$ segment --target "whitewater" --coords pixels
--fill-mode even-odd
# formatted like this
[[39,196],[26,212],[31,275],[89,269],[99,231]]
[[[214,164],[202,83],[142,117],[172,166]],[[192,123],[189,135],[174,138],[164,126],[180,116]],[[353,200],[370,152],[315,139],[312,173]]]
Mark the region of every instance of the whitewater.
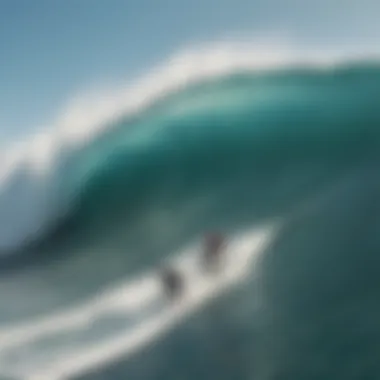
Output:
[[[157,273],[153,273],[146,275],[138,281],[125,283],[82,306],[77,307],[67,312],[50,316],[46,319],[27,323],[0,332],[2,359],[1,366],[3,375],[14,376],[27,379],[61,379],[84,374],[121,357],[127,357],[171,328],[210,299],[244,280],[248,273],[250,261],[260,252],[270,232],[266,230],[242,237],[231,243],[226,255],[227,261],[223,264],[228,265],[218,278],[203,276],[199,266],[198,247],[182,254],[177,260],[178,268],[185,277],[188,285],[187,294],[179,304],[169,304],[163,295]],[[88,344],[88,330],[95,330],[98,322],[100,326],[103,318],[106,324],[116,324],[115,333],[98,337],[96,331]],[[48,338],[65,336],[56,346],[50,343]],[[73,334],[72,340],[67,344],[67,337]],[[123,319],[123,324],[117,325]]]
[[[379,223],[380,66],[377,59],[318,52],[296,52],[283,46],[266,50],[232,44],[191,50],[175,56],[143,78],[116,89],[74,100],[56,121],[36,135],[1,149],[0,171],[0,376],[12,379],[156,379],[171,378],[274,379],[377,378],[380,331],[378,324]],[[218,278],[206,278],[198,269],[199,241],[206,230],[218,228],[231,238],[224,271]],[[166,260],[176,263],[187,279],[188,293],[178,306],[166,304],[157,277],[157,270]]]

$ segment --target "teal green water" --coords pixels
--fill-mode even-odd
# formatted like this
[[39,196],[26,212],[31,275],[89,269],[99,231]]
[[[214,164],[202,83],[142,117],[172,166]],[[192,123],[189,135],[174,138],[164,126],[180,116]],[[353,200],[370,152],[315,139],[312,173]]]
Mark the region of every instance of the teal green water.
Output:
[[223,379],[314,379],[376,379],[379,375],[380,334],[379,277],[380,265],[379,248],[380,216],[378,203],[380,184],[377,174],[377,166],[360,169],[338,183],[292,216],[264,253],[256,269],[258,274],[246,285],[208,306],[160,341],[150,346],[131,358],[115,360],[113,364],[77,379],[122,379],[126,377],[142,379],[208,379],[217,377]]
[[[380,67],[376,64],[356,64],[327,69],[297,69],[260,73],[239,73],[193,85],[178,93],[169,95],[141,113],[119,120],[93,142],[70,156],[57,170],[60,187],[55,199],[66,205],[64,218],[54,225],[54,234],[43,234],[33,247],[24,250],[18,259],[20,277],[50,273],[50,284],[65,288],[62,303],[70,303],[120,279],[156,264],[164,257],[196,239],[210,227],[232,232],[280,219],[285,225],[259,262],[259,275],[247,286],[211,305],[152,347],[130,359],[120,361],[87,376],[92,379],[181,379],[206,378],[275,380],[328,379],[377,379],[380,375],[380,332],[378,299],[380,295],[379,222],[380,150]],[[1,319],[17,315],[10,307]],[[36,306],[27,310],[31,315],[42,310]]]
[[85,248],[90,245],[122,251],[134,248],[138,251],[149,251],[141,262],[144,266],[148,256],[152,260],[196,237],[213,224],[223,228],[239,228],[243,224],[260,223],[269,218],[281,217],[296,210],[363,162],[377,160],[380,137],[379,87],[380,73],[378,66],[344,67],[329,71],[317,70],[293,70],[266,74],[242,73],[196,85],[160,101],[153,107],[133,118],[125,119],[76,156],[65,182],[72,200],[70,220],[73,225],[63,239],[71,251],[73,243]]

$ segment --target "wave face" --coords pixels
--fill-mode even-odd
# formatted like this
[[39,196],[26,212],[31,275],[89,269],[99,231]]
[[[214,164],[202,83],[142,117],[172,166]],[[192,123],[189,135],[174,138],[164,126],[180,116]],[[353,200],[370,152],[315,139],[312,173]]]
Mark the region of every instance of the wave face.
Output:
[[[245,367],[241,378],[276,379],[294,379],[313,378],[301,364],[306,361],[317,375],[315,379],[331,377],[348,369],[336,363],[349,362],[350,354],[359,357],[354,370],[359,373],[366,359],[354,347],[341,349],[346,338],[355,342],[377,327],[352,334],[335,329],[342,316],[339,312],[363,309],[375,315],[373,298],[363,296],[374,284],[379,288],[375,273],[378,267],[376,234],[380,214],[377,210],[380,155],[380,64],[347,64],[326,67],[292,67],[267,70],[233,70],[217,77],[207,76],[167,94],[160,94],[152,103],[136,112],[120,115],[82,144],[55,147],[48,165],[43,167],[27,161],[8,169],[1,182],[0,207],[1,211],[0,242],[3,252],[1,266],[7,275],[9,266],[15,264],[21,279],[9,284],[14,300],[1,319],[21,319],[84,297],[91,291],[151,265],[193,241],[211,227],[232,232],[280,220],[284,226],[265,253],[259,266],[261,274],[239,296],[225,301],[224,312],[250,303],[250,298],[260,287],[262,306],[259,313],[250,310],[243,326],[253,328],[249,318],[255,318],[255,344],[246,346],[244,354],[257,357],[255,368]],[[25,283],[42,293],[25,304]],[[357,284],[353,279],[357,268],[368,274],[366,282],[360,277]],[[133,374],[133,369],[118,363],[116,372]],[[46,307],[32,300],[41,297],[53,299]],[[350,330],[356,321],[364,326],[363,317],[353,313]],[[322,326],[336,334],[330,341]],[[52,289],[44,289],[42,278],[48,281]],[[330,350],[333,354],[329,363],[324,354]],[[365,341],[359,341],[363,350],[369,347]],[[308,361],[317,351],[319,360]],[[235,314],[227,322],[235,326]],[[276,337],[282,334],[284,338],[279,345]],[[347,289],[352,297],[348,300],[344,294]],[[319,310],[329,320],[317,316]],[[177,342],[179,334],[169,340]]]
[[[43,241],[49,238],[49,232],[54,225],[55,239],[64,229],[71,237],[73,230],[97,232],[100,240],[108,239],[110,231],[116,231],[121,222],[123,231],[141,227],[148,238],[158,227],[171,222],[177,226],[192,218],[203,220],[205,216],[191,217],[184,205],[194,213],[211,212],[228,213],[228,220],[234,219],[229,208],[246,210],[248,218],[261,218],[278,216],[292,210],[309,196],[318,192],[320,187],[364,160],[376,156],[379,138],[378,127],[380,116],[377,99],[380,75],[378,66],[357,66],[328,69],[291,69],[260,73],[255,72],[235,73],[189,86],[181,91],[168,96],[136,115],[123,117],[87,144],[60,152],[47,173],[35,173],[30,167],[18,166],[3,183],[1,208],[5,217],[0,232],[2,246],[21,247],[30,239]],[[15,218],[21,213],[23,222]]]

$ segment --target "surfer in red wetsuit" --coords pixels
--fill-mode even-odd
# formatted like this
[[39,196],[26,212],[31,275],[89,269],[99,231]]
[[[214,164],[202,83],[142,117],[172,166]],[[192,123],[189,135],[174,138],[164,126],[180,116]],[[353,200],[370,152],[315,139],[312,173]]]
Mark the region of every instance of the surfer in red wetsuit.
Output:
[[221,259],[225,245],[225,240],[224,236],[220,233],[216,232],[212,232],[205,235],[204,240],[204,249],[203,254],[204,266],[207,271],[215,271],[219,268]]

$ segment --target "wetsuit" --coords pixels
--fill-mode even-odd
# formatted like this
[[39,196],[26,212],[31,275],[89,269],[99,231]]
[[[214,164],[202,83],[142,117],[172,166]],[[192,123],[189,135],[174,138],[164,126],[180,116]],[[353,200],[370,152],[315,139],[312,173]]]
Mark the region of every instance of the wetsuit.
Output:
[[204,265],[206,270],[216,270],[219,265],[222,252],[225,244],[223,235],[217,233],[213,233],[205,236],[204,245]]
[[181,295],[181,294],[183,290],[183,281],[181,275],[175,270],[171,268],[168,268],[163,271],[162,278],[165,293],[171,298],[175,298]]

